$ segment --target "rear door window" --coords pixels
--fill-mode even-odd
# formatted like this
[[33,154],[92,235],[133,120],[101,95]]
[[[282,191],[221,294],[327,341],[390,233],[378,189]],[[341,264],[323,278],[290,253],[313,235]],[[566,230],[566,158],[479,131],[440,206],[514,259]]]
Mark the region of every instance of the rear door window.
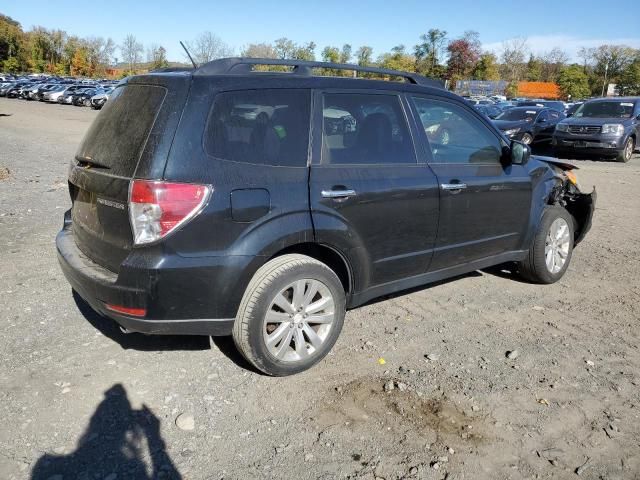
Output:
[[142,85],[126,85],[116,89],[89,129],[76,155],[77,160],[89,162],[97,167],[103,167],[111,174],[119,176],[132,177],[145,144],[166,95],[165,87]]
[[236,162],[277,166],[290,166],[303,167],[307,166],[309,139],[310,111],[310,91],[303,89],[265,89],[222,92],[216,96],[205,133],[204,143],[207,154],[213,157]]
[[399,96],[382,94],[338,93],[325,93],[323,99],[323,139],[322,164],[363,164],[374,165],[397,164],[416,164],[416,159],[412,142]]

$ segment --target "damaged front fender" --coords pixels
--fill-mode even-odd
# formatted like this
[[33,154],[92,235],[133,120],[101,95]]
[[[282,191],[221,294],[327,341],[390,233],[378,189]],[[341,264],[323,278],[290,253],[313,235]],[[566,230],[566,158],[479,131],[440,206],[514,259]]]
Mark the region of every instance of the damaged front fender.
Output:
[[538,180],[538,188],[545,205],[559,205],[566,209],[574,219],[574,246],[580,243],[591,228],[597,195],[595,187],[591,193],[582,192],[578,182],[572,171],[579,168],[574,165],[553,158],[537,157],[542,163],[538,164],[541,170],[535,176]]

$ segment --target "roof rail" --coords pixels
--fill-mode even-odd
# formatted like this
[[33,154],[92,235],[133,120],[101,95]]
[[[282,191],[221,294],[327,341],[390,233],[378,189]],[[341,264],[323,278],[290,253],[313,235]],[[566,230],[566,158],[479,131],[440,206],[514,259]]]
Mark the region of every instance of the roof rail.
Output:
[[253,72],[253,66],[258,65],[285,66],[293,67],[292,74],[311,76],[313,68],[321,68],[359,72],[363,72],[400,77],[413,84],[443,88],[443,83],[437,80],[431,79],[415,73],[372,67],[361,66],[353,64],[344,64],[324,62],[297,60],[289,60],[262,58],[234,57],[214,60],[202,65],[195,70],[194,75],[223,75],[244,74]]
[[162,67],[160,68],[154,69],[149,72],[150,73],[161,73],[180,72],[184,72],[193,71],[193,67]]

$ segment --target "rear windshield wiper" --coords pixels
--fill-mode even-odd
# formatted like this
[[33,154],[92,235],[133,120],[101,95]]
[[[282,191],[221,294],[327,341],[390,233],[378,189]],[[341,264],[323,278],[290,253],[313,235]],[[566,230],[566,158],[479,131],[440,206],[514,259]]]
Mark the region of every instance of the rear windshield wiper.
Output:
[[110,166],[99,162],[94,159],[87,157],[76,157],[78,167],[90,168],[92,167],[97,168],[108,169],[112,168]]

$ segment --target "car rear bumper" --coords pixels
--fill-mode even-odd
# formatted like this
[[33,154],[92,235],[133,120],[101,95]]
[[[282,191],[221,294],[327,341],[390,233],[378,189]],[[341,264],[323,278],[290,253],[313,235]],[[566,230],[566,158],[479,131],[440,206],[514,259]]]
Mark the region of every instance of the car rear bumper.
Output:
[[[235,318],[179,318],[179,314],[171,315],[171,312],[182,312],[193,307],[193,303],[202,300],[203,292],[191,284],[191,291],[185,295],[184,279],[190,275],[196,277],[204,274],[201,268],[188,268],[181,271],[172,270],[164,275],[152,270],[138,271],[140,275],[129,279],[133,285],[141,285],[145,288],[139,288],[125,284],[120,275],[101,267],[85,256],[75,243],[74,236],[69,224],[56,236],[56,243],[58,260],[65,277],[75,291],[95,310],[102,315],[113,320],[127,330],[150,334],[209,335],[215,336],[231,334]],[[113,305],[144,309],[151,315],[150,318],[127,315],[107,309],[107,305]],[[166,315],[154,316],[153,312],[163,311]],[[227,300],[227,310],[232,311],[235,305],[229,305]],[[155,308],[154,303],[163,303],[162,308]],[[215,291],[209,291],[209,297],[215,296]],[[178,292],[177,296],[171,296],[172,292]],[[147,284],[140,279],[147,278]],[[169,293],[164,295],[158,292]]]

